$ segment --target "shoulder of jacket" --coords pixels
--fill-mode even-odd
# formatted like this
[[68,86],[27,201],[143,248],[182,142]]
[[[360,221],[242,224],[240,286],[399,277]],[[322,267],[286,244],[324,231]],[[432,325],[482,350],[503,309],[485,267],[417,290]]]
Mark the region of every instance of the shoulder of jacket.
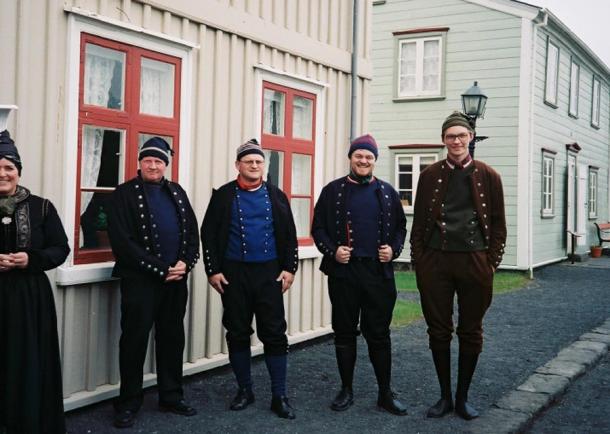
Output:
[[493,176],[495,176],[500,177],[499,173],[492,167],[485,163],[479,160],[473,160],[475,165],[475,168],[479,170],[487,173]]

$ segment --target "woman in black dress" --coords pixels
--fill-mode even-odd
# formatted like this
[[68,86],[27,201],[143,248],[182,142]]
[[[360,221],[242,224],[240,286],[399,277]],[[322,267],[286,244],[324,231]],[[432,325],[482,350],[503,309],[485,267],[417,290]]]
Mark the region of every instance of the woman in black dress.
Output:
[[65,232],[55,209],[50,201],[31,194],[28,189],[18,185],[21,173],[21,161],[16,148],[7,131],[0,132],[0,433],[65,433],[60,360],[55,305],[51,286],[45,272],[58,266],[64,262],[70,251]]

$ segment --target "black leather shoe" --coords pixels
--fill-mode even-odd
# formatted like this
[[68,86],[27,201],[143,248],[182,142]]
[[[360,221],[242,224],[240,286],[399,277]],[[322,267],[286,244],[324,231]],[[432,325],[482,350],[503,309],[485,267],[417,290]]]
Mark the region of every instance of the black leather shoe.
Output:
[[462,418],[466,420],[471,420],[478,417],[479,415],[478,411],[466,401],[460,401],[456,400],[455,409],[456,414]]
[[237,394],[232,401],[229,408],[234,411],[239,411],[245,409],[249,405],[254,403],[255,399],[254,395],[251,389],[240,388],[237,393]]
[[379,407],[395,415],[403,416],[407,414],[407,408],[401,402],[396,399],[394,394],[390,391],[387,392],[379,393],[377,404]]
[[136,413],[129,410],[125,410],[121,411],[118,411],[115,413],[113,425],[118,428],[127,428],[133,426],[135,422]]
[[190,406],[183,400],[181,400],[171,403],[160,403],[159,406],[160,411],[165,412],[169,412],[180,415],[185,416],[192,416],[197,414],[197,412],[194,408]]
[[441,398],[437,403],[428,409],[426,416],[429,418],[439,418],[449,413],[453,410],[453,403],[451,399],[447,399]]
[[295,415],[292,408],[289,403],[287,398],[284,396],[279,397],[273,397],[271,403],[270,409],[275,413],[281,418],[290,419],[295,419]]
[[330,407],[333,411],[344,411],[348,409],[353,403],[353,391],[351,387],[342,387],[338,394],[337,394]]

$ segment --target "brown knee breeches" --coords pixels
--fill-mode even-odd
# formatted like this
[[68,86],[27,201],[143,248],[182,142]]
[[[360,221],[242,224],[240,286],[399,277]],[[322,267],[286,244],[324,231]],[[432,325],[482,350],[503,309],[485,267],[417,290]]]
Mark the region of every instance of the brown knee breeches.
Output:
[[417,283],[421,299],[423,313],[428,326],[429,344],[432,350],[449,350],[453,329],[453,315],[454,293],[458,295],[458,321],[457,332],[461,352],[470,353],[480,353],[482,349],[483,335],[482,323],[483,317],[491,302],[492,297],[493,273],[491,266],[487,261],[487,251],[461,252],[448,252],[427,248],[418,260],[416,266]]

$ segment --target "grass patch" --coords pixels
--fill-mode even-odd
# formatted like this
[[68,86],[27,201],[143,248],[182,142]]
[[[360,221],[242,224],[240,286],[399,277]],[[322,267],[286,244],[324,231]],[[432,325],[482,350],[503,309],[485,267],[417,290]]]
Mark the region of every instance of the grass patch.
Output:
[[422,317],[423,315],[419,303],[411,301],[401,300],[397,300],[394,308],[392,321],[391,326],[396,327],[405,326]]
[[398,291],[403,292],[418,292],[416,283],[415,272],[411,271],[401,271],[399,272],[395,272],[395,277],[396,287]]
[[494,294],[501,294],[511,292],[520,289],[524,288],[530,281],[526,274],[522,272],[508,271],[498,271],[494,277]]
[[[525,273],[510,271],[498,271],[494,276],[494,294],[500,294],[510,292],[525,287],[529,281]],[[400,292],[418,292],[414,271],[401,271],[395,273],[395,278],[397,290]]]

